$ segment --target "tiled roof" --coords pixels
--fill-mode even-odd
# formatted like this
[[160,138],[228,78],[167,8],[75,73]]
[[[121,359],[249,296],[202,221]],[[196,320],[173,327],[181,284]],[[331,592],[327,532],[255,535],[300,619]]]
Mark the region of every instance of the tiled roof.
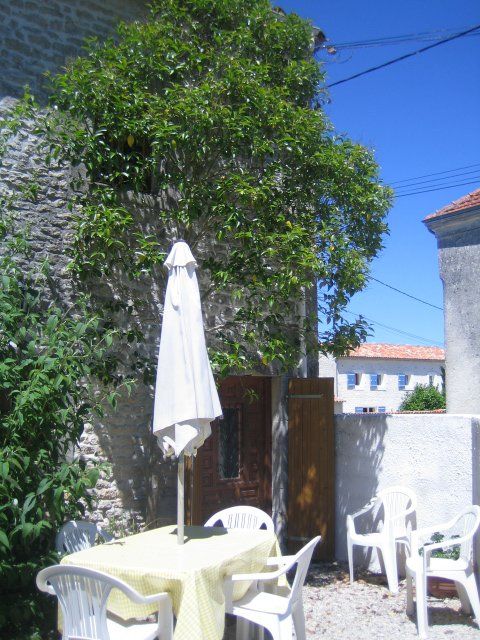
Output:
[[379,343],[364,343],[349,353],[348,357],[378,358],[391,359],[426,360],[432,360],[443,361],[445,358],[445,352],[443,348],[437,347],[403,345]]
[[427,216],[423,220],[428,220],[450,214],[457,213],[461,211],[480,206],[480,189],[478,189],[458,199],[441,209]]

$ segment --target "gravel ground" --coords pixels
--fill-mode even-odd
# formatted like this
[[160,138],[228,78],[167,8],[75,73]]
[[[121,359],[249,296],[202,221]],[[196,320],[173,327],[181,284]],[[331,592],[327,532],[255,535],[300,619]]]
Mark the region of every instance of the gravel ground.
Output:
[[[312,565],[304,589],[304,600],[307,634],[307,639],[342,640],[404,640],[410,638],[418,638],[416,629],[415,618],[410,619],[406,614],[406,585],[404,580],[400,582],[399,594],[393,595],[387,590],[385,577],[364,571],[358,572],[354,584],[349,584],[348,567],[338,563]],[[449,639],[454,640],[480,639],[480,632],[472,618],[461,613],[459,599],[439,599],[428,596],[429,614],[429,640]],[[228,620],[225,640],[233,640],[235,636],[233,620]]]

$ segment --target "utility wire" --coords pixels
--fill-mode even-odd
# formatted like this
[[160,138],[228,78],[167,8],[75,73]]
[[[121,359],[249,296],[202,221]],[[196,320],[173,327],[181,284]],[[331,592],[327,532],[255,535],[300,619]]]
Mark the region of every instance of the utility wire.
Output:
[[389,330],[396,333],[403,335],[425,342],[432,344],[436,346],[440,346],[438,341],[434,341],[430,339],[419,336],[418,335],[409,333],[394,327],[392,327],[376,321],[362,314],[359,314],[351,311],[345,310],[345,312],[351,315],[362,318],[373,324],[377,325],[381,327]]
[[[366,48],[378,46],[389,46],[397,44],[402,44],[406,42],[419,41],[434,41],[444,39],[446,35],[454,34],[458,30],[450,29],[442,29],[444,30],[431,31],[393,36],[354,41],[336,43],[328,42],[324,44],[322,48],[328,49],[332,48],[338,51],[347,49]],[[480,34],[471,33],[472,37]]]
[[420,185],[438,186],[442,186],[442,184],[438,185],[432,184],[431,183],[439,182],[445,184],[450,180],[461,178],[465,180],[464,176],[470,176],[469,180],[472,178],[472,174],[478,174],[480,171],[480,167],[472,170],[464,172],[456,173],[448,176],[444,176],[436,178],[432,178],[428,180],[415,181],[394,187],[396,191],[403,190],[407,190],[418,187],[423,188],[428,188]]
[[479,167],[480,163],[472,164],[443,171],[426,174],[410,178],[389,182],[390,185],[393,185],[406,182],[409,182],[413,180],[417,180],[428,177],[440,175],[453,172],[458,171],[465,169],[469,169],[473,167]]
[[443,308],[419,298],[413,295],[399,289],[372,276],[368,276],[368,279],[376,282],[395,291],[399,293],[415,300],[421,303],[439,310],[443,312]]
[[427,46],[412,52],[408,53],[384,63],[355,74],[351,76],[327,85],[326,88],[331,88],[357,78],[363,76],[372,72],[391,65],[395,63],[409,58],[446,43],[465,36],[480,29],[480,24],[466,30]]
[[459,186],[463,186],[473,184],[479,184],[480,180],[480,177],[475,180],[470,181],[451,184],[444,186],[438,186],[434,188],[415,191],[407,193],[401,193],[396,195],[397,198],[420,194],[433,192],[447,189]]

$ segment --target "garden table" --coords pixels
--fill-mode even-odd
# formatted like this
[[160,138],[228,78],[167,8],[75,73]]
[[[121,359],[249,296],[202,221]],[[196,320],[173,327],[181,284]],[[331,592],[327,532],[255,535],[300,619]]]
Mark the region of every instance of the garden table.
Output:
[[[175,640],[219,640],[223,637],[225,620],[225,598],[223,590],[224,577],[237,573],[259,572],[264,568],[268,557],[279,554],[279,546],[274,533],[264,530],[226,529],[219,527],[185,527],[185,545],[177,545],[176,525],[170,525],[99,545],[64,557],[60,563],[92,568],[119,578],[144,595],[148,595],[164,591],[171,596],[176,619]],[[136,605],[115,589],[108,600],[108,610],[123,619],[143,617],[155,612],[154,606]],[[249,586],[248,582],[237,583],[233,596],[234,600],[243,597]]]

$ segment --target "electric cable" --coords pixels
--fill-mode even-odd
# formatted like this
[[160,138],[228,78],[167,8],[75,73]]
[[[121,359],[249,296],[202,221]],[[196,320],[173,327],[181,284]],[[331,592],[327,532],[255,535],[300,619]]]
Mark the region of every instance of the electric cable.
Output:
[[441,311],[443,311],[443,307],[440,307],[434,304],[424,300],[406,292],[395,287],[376,278],[370,275],[368,279],[376,282],[395,291],[399,293],[415,300],[428,306],[432,307]]
[[368,317],[363,314],[359,314],[351,311],[345,310],[345,312],[351,315],[363,318],[364,319],[371,323],[399,334],[408,336],[409,337],[438,346],[443,346],[443,343],[439,341],[436,341],[404,331],[394,327],[389,326],[372,319]]
[[453,169],[446,170],[418,176],[389,182],[390,185],[398,184],[400,183],[407,182],[424,178],[453,172],[480,166],[480,163],[476,163],[467,165]]
[[466,30],[422,48],[412,52],[408,53],[376,66],[372,67],[348,77],[327,85],[326,88],[331,88],[368,74],[374,71],[381,69],[422,53],[446,43],[465,36],[480,29],[480,24]]
[[438,186],[435,188],[421,190],[408,193],[401,193],[395,196],[398,198],[414,195],[433,192],[441,190],[449,189],[454,187],[463,186],[474,184],[479,184],[480,178],[476,178],[478,179],[470,181],[452,184],[444,186]]

